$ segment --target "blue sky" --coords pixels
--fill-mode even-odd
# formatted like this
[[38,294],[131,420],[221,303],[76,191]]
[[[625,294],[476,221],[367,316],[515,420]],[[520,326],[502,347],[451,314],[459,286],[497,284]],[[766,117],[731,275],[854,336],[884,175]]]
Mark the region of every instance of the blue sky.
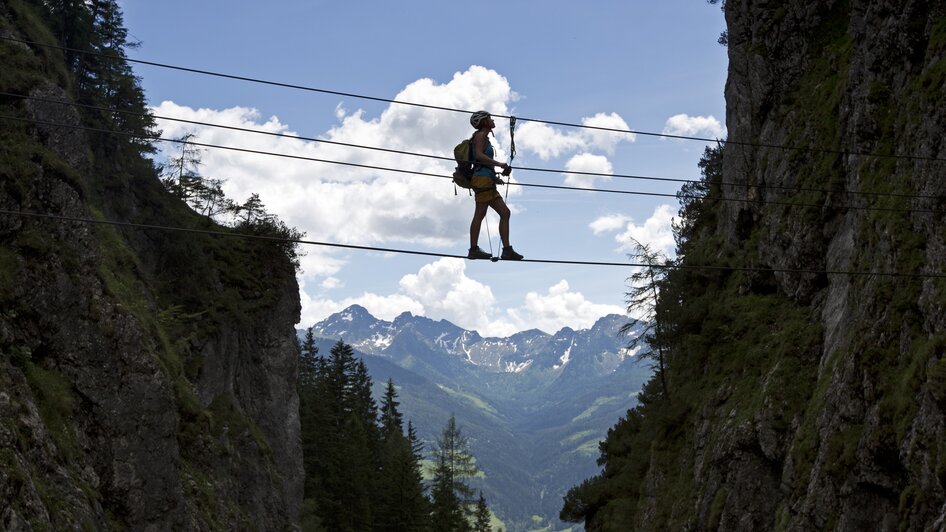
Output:
[[[370,2],[312,1],[242,2],[165,0],[160,2],[122,2],[129,35],[143,44],[128,54],[133,58],[369,96],[546,120],[712,137],[724,136],[726,50],[715,42],[725,25],[719,8],[698,0],[580,2],[489,0],[472,3],[434,1]],[[308,247],[299,277],[303,310],[300,326],[309,325],[355,302],[387,320],[406,310],[492,335],[504,335],[535,327],[552,333],[564,326],[584,329],[605,313],[622,312],[629,268],[472,261]],[[237,201],[257,192],[270,211],[314,240],[465,255],[473,200],[463,193],[457,197],[448,180],[208,149],[203,152],[203,175],[226,180],[224,191]],[[472,134],[467,115],[268,86],[138,65],[134,66],[156,114],[415,152],[448,155],[458,140]],[[512,244],[528,258],[614,262],[627,259],[629,236],[673,252],[669,224],[678,207],[675,199],[509,187]],[[638,135],[608,134],[521,121],[516,130],[516,166],[562,169],[563,173],[513,172],[522,182],[674,193],[679,185],[613,178],[590,179],[566,175],[565,170],[687,178],[696,178],[703,144]],[[195,133],[197,141],[448,175],[453,169],[447,162],[163,122],[166,137]],[[495,141],[503,161],[509,148],[508,121],[498,118]],[[488,218],[493,250],[498,251],[497,218]],[[490,248],[485,224],[479,246]]]

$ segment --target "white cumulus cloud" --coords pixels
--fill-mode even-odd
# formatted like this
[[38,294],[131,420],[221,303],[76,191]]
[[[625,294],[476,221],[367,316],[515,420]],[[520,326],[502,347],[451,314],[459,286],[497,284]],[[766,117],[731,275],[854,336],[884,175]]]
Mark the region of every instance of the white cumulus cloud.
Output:
[[[574,156],[566,162],[565,169],[569,172],[586,172],[598,174],[613,174],[613,169],[611,163],[606,157],[589,153],[581,153]],[[596,180],[610,180],[610,176],[586,175],[570,173],[566,173],[564,183],[569,186],[573,186],[583,188],[593,188]]]
[[[516,143],[518,147],[531,151],[544,160],[555,158],[579,151],[599,150],[611,154],[619,142],[633,142],[636,138],[634,134],[590,129],[578,129],[567,131],[539,122],[526,122],[517,129]],[[586,117],[581,120],[582,125],[613,129],[629,130],[627,123],[616,113],[599,113],[591,117]]]
[[565,326],[577,329],[589,328],[602,316],[614,313],[623,315],[624,309],[620,306],[605,304],[596,304],[586,299],[584,295],[570,290],[569,282],[562,280],[549,288],[546,293],[528,292],[522,306],[507,311],[511,318],[524,329],[536,328],[553,334]]
[[321,287],[326,290],[330,290],[343,287],[345,283],[339,279],[335,277],[329,276],[324,279],[321,283]]
[[466,263],[462,259],[444,258],[422,267],[417,274],[407,274],[399,282],[401,292],[422,303],[426,310],[426,316],[435,319],[446,319],[464,328],[491,332],[490,315],[494,313],[496,301],[490,287],[468,277],[465,273]]
[[544,123],[536,122],[527,122],[517,129],[517,148],[528,150],[536,154],[543,160],[558,157],[565,153],[581,149],[585,146],[585,140],[578,134],[571,134],[565,133]]
[[[593,129],[582,129],[581,133],[588,147],[602,150],[609,154],[613,154],[615,146],[621,141],[632,142],[636,141],[636,135],[632,133],[624,133]],[[630,129],[627,123],[616,113],[609,114],[599,113],[593,116],[582,119],[582,124],[586,126],[609,129],[626,130]]]
[[725,138],[726,134],[726,130],[718,120],[713,116],[691,116],[687,114],[677,114],[667,119],[665,126],[662,132],[665,134],[683,136],[699,136],[710,137],[720,139]]
[[638,224],[629,216],[618,214],[602,216],[594,220],[589,226],[594,234],[608,233],[615,232],[614,240],[619,244],[617,251],[627,253],[635,250],[634,241],[650,246],[653,251],[660,251],[671,258],[675,253],[675,243],[672,228],[672,224],[675,218],[674,208],[666,203],[656,207],[652,215],[642,223]]
[[619,214],[601,216],[595,220],[589,225],[595,235],[605,232],[615,231],[623,228],[627,223],[632,221],[631,217]]

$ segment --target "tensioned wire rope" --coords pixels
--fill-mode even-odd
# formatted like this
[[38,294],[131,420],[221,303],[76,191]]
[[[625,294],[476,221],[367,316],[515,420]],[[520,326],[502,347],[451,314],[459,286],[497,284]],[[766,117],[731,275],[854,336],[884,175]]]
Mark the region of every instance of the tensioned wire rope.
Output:
[[[109,134],[116,134],[156,141],[190,145],[194,146],[285,158],[368,169],[453,180],[451,176],[425,172],[304,156],[199,142],[191,140],[164,138],[157,135],[151,135],[77,125],[51,122],[21,117],[0,115],[0,119],[9,120]],[[729,198],[710,196],[691,195],[679,193],[674,194],[628,190],[590,188],[530,183],[515,181],[509,183],[516,186],[550,189],[566,190],[685,199],[773,205],[798,208],[803,207],[821,209],[830,205],[810,203],[801,203],[767,200],[757,200],[746,198]],[[941,210],[886,207],[876,207],[841,204],[829,206],[839,209],[892,212],[938,214]]]
[[[165,138],[155,135],[148,135],[101,128],[52,122],[26,118],[0,115],[0,119],[3,119],[110,134],[116,134],[162,142],[185,144],[200,147],[218,149],[337,165],[446,179],[453,177],[434,173],[333,160],[216,144],[205,143],[192,140]],[[642,191],[610,189],[529,183],[516,181],[509,184],[525,187],[632,195],[744,203],[816,208],[820,209],[829,205],[810,203],[802,203],[768,200],[757,200],[745,198],[729,198],[710,196],[691,195],[679,193],[674,194]],[[843,209],[892,212],[937,214],[942,211],[932,209],[924,209],[862,206],[843,204],[833,204],[834,208]]]
[[[283,244],[309,245],[391,253],[473,260],[463,255],[459,255],[380,247],[286,238],[237,232],[230,232],[201,229],[88,218],[18,210],[0,209],[0,214],[70,222],[117,226],[137,229],[156,230],[260,240]],[[689,265],[669,263],[659,264],[650,264],[644,263],[543,259],[521,259],[514,262],[573,265],[625,267],[711,271],[832,275],[895,277],[900,278],[946,278],[946,273],[911,273],[874,271],[824,270],[796,268],[761,268],[741,266],[701,265]]]
[[[441,106],[403,101],[340,91],[223,73],[144,60],[130,58],[122,54],[109,54],[54,45],[6,36],[0,36],[0,40],[19,42],[24,44],[101,57],[116,60],[191,73],[305,91],[401,105],[468,114],[474,111]],[[730,145],[798,151],[806,151],[839,155],[902,159],[928,161],[946,161],[946,158],[914,155],[872,153],[810,146],[794,146],[731,140],[725,140]],[[722,139],[615,128],[533,118],[517,117],[518,120],[583,129],[684,140],[716,143]],[[494,117],[511,118],[510,115],[493,114]]]
[[[0,96],[12,97],[21,99],[83,108],[142,117],[148,116],[157,119],[193,125],[264,135],[293,140],[321,143],[410,156],[428,158],[453,162],[455,158],[436,155],[372,146],[316,138],[215,123],[111,108],[0,91]],[[911,199],[925,199],[942,200],[945,196],[935,195],[909,194],[890,192],[859,191],[843,189],[829,189],[796,186],[740,183],[721,181],[713,185],[746,188],[770,189],[797,192],[817,192],[827,194],[845,194],[878,197],[889,197]],[[694,184],[701,180],[625,174],[610,174],[594,172],[516,166],[517,170],[553,173],[564,173],[573,175]]]

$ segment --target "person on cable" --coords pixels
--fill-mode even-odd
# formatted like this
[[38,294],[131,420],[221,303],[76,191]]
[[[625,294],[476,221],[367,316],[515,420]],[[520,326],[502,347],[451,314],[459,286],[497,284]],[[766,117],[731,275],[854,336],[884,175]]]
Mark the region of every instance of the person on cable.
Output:
[[478,238],[482,222],[486,215],[489,206],[500,216],[499,231],[503,247],[500,258],[504,260],[522,260],[523,256],[514,251],[509,240],[509,229],[510,211],[496,187],[504,182],[495,174],[495,166],[502,167],[504,176],[510,175],[511,167],[506,163],[501,163],[493,159],[494,151],[488,137],[496,125],[487,111],[477,111],[470,117],[470,123],[477,130],[473,136],[473,146],[475,167],[471,181],[472,188],[475,193],[475,208],[470,228],[470,248],[468,254],[468,259],[491,259],[491,255],[478,247]]

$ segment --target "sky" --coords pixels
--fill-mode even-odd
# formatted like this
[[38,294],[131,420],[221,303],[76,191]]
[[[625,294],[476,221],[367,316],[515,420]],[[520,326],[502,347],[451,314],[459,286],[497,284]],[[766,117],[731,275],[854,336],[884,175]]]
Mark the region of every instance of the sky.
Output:
[[[675,194],[680,183],[570,174],[584,172],[694,179],[706,143],[551,125],[545,121],[724,139],[727,50],[715,41],[726,26],[720,8],[699,0],[597,0],[586,2],[554,0],[483,0],[476,3],[404,0],[400,2],[300,0],[261,2],[122,1],[129,38],[141,43],[127,55],[136,59],[363,96],[520,117],[515,130],[516,155],[512,167],[554,169],[550,172],[513,170],[513,182]],[[307,327],[352,304],[361,304],[377,317],[389,320],[403,312],[446,320],[488,336],[504,336],[535,327],[552,334],[563,327],[586,328],[608,313],[624,314],[629,267],[477,261],[305,245],[298,277],[302,310],[299,328]],[[454,169],[449,161],[347,147],[286,137],[304,137],[451,157],[454,144],[473,133],[468,114],[287,88],[134,64],[150,106],[158,115],[284,134],[278,137],[158,120],[165,138],[193,134],[198,142],[449,176]],[[256,192],[270,212],[304,233],[307,240],[458,255],[466,255],[474,200],[447,179],[208,148],[201,150],[201,175],[223,180],[226,196],[241,202]],[[501,189],[511,210],[511,244],[528,259],[628,262],[634,239],[673,256],[672,220],[680,208],[675,198],[510,186]],[[499,255],[498,219],[491,210],[480,236],[479,247]],[[494,143],[499,161],[509,159],[509,120],[497,118]],[[159,142],[158,160],[178,154],[180,145]]]

